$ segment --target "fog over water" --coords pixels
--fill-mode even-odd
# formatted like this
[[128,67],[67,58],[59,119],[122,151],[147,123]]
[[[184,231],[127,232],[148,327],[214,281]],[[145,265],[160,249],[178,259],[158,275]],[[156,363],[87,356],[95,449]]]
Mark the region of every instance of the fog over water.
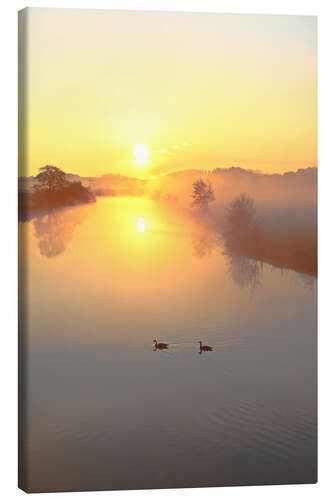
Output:
[[[280,269],[262,261],[228,252],[216,230],[213,205],[209,215],[195,214],[146,197],[98,198],[97,203],[55,211],[19,224],[22,249],[21,265],[27,270],[22,281],[25,306],[22,310],[27,347],[27,424],[28,486],[33,491],[92,489],[122,489],[314,482],[316,478],[316,278],[288,269]],[[153,351],[153,338],[169,344],[168,349]],[[199,340],[213,347],[213,352],[199,352]],[[137,221],[144,217],[145,231],[138,232]]]

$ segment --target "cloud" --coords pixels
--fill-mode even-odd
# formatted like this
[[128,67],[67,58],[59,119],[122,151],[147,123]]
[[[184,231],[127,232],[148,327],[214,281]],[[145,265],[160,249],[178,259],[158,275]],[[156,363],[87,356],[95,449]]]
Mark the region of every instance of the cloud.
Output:
[[184,142],[185,143],[178,144],[174,144],[168,147],[169,148],[163,147],[159,149],[153,150],[152,149],[151,153],[156,154],[160,154],[173,153],[181,150],[188,147],[189,146],[188,143]]

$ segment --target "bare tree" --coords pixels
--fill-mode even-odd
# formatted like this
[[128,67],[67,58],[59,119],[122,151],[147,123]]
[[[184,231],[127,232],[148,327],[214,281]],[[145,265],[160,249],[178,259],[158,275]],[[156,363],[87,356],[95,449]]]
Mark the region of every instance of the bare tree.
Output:
[[198,206],[200,209],[207,210],[209,203],[215,200],[214,190],[213,190],[210,182],[206,182],[201,179],[193,182],[193,194],[191,195],[193,199],[192,206]]

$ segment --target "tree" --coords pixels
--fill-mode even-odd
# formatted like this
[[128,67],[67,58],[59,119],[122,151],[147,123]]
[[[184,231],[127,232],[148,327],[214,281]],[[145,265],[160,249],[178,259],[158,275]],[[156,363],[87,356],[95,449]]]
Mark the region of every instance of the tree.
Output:
[[249,232],[254,227],[256,218],[256,210],[254,202],[250,196],[243,193],[235,198],[226,209],[226,218],[229,226],[234,230],[245,232]]
[[39,169],[40,171],[35,179],[34,192],[31,198],[31,205],[35,211],[45,211],[59,207],[68,206],[80,203],[88,203],[96,200],[95,195],[89,189],[84,187],[80,181],[75,182],[71,182],[67,180],[65,172],[55,166],[47,165]]
[[251,197],[243,193],[235,198],[226,209],[223,231],[223,235],[226,241],[227,246],[231,249],[241,251],[248,250],[246,251],[254,250],[254,245],[258,246],[258,237],[259,239],[257,224],[256,210],[254,202]]
[[56,191],[62,189],[68,185],[66,178],[66,174],[62,170],[57,167],[49,165],[40,168],[39,173],[36,177],[37,184],[34,186],[35,191],[47,190],[48,191]]
[[198,206],[200,209],[207,210],[209,203],[215,200],[214,190],[212,188],[210,182],[206,182],[201,179],[193,182],[193,194],[191,195],[193,199],[192,206]]

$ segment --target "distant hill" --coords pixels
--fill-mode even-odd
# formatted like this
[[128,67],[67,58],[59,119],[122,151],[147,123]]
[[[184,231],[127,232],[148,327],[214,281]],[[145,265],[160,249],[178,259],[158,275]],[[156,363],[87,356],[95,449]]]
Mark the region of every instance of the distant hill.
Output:
[[[98,195],[103,196],[103,195],[116,196],[141,196],[144,194],[147,181],[140,179],[124,176],[117,174],[107,174],[100,177],[86,177],[71,173],[66,173],[66,179],[70,182],[81,182],[83,186],[88,188],[93,191]],[[32,192],[36,179],[33,175],[29,177],[19,177],[18,184],[19,192]]]
[[188,199],[192,191],[192,184],[195,180],[203,178],[211,183],[216,195],[216,203],[227,203],[240,193],[245,192],[254,198],[258,204],[271,204],[288,203],[288,205],[300,204],[305,205],[312,205],[317,203],[317,167],[311,167],[281,174],[268,174],[257,171],[243,169],[239,167],[232,167],[228,168],[218,168],[211,171],[199,170],[186,170],[174,172],[157,178],[148,184],[153,188],[176,196],[180,199]]

